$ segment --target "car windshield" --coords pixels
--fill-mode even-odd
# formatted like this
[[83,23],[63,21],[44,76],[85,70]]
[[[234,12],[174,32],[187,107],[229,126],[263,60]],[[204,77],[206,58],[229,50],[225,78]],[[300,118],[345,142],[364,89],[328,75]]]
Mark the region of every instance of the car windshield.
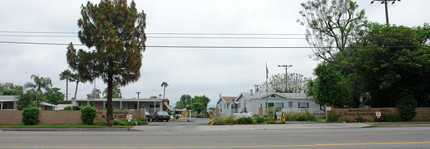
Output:
[[168,115],[168,113],[164,111],[161,111],[156,113],[159,115]]

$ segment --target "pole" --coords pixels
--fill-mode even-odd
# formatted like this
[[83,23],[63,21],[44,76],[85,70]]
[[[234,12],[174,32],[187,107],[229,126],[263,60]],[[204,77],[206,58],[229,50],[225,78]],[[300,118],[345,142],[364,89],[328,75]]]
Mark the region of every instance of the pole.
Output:
[[285,71],[286,71],[285,76],[286,86],[285,91],[287,94],[288,90],[288,72],[287,74],[288,70],[287,72],[288,68],[288,67],[292,67],[292,65],[288,65],[282,64],[284,65],[278,65],[278,67],[285,67]]
[[372,4],[376,1],[381,1],[381,4],[384,4],[385,8],[386,23],[387,26],[389,26],[389,22],[388,7],[388,2],[392,2],[393,5],[396,1],[401,1],[399,0],[372,0],[371,4]]
[[385,7],[386,21],[387,26],[389,26],[388,10],[387,1],[388,0],[384,0]]

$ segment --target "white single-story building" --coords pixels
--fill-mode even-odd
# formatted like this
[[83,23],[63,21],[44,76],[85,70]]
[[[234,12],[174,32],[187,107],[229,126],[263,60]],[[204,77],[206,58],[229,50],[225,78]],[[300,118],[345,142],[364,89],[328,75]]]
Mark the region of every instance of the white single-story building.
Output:
[[[320,109],[320,105],[316,103],[304,93],[241,93],[237,98],[231,101],[222,98],[218,101],[217,106],[221,115],[224,116],[230,116],[236,113],[248,113],[252,112],[253,115],[258,115],[260,106],[263,110],[263,113],[267,109],[273,107],[279,107],[284,112],[299,112],[306,111],[310,113],[324,113]],[[265,116],[268,113],[264,113]]]
[[[113,99],[112,100],[112,105],[114,110],[134,110],[144,108],[151,114],[156,112],[157,111],[165,111],[169,110],[173,111],[174,110],[169,104],[170,101],[168,99],[156,98],[141,98],[137,99],[135,98],[129,99],[115,98]],[[106,104],[107,100],[108,99],[105,98],[101,99],[79,99],[73,100],[73,104],[77,106],[88,106],[88,105],[96,107],[99,110],[105,110],[106,108]]]
[[[0,95],[0,110],[18,110],[16,102],[18,101],[19,97],[20,96],[8,95]],[[54,110],[56,107],[57,106],[46,102],[40,102],[39,104],[39,108],[43,110]]]
[[237,110],[236,106],[235,101],[237,98],[238,97],[233,97],[221,96],[220,94],[220,98],[217,103],[217,108],[222,116],[230,116],[237,112]]

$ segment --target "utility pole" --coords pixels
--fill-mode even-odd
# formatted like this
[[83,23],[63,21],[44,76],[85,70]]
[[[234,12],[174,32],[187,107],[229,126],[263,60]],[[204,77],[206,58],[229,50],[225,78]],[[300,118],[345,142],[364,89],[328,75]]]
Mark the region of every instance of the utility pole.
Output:
[[389,21],[388,12],[388,8],[387,4],[388,2],[392,2],[393,5],[396,1],[401,1],[399,0],[372,0],[371,3],[372,4],[376,1],[381,1],[381,4],[384,4],[385,6],[386,23],[387,26],[389,26]]
[[292,65],[284,65],[286,64],[280,65],[278,63],[278,67],[285,67],[285,71],[286,71],[285,75],[286,85],[285,92],[288,92],[288,72],[287,74],[288,70],[287,72],[288,68],[288,67],[292,67]]
[[136,92],[137,94],[137,99],[139,99],[139,94],[142,92]]
[[259,91],[259,86],[261,85],[254,85],[255,89],[255,92],[258,93]]

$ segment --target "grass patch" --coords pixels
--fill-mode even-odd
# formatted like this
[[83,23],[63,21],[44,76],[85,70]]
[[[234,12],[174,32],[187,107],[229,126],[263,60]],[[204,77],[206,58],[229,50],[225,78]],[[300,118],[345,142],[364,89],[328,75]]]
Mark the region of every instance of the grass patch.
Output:
[[[106,128],[106,126],[90,125],[0,125],[0,128]],[[128,126],[113,126],[113,128],[128,128]]]
[[324,118],[318,118],[317,117],[316,122],[326,122],[328,121]]
[[430,122],[384,122],[382,123],[371,123],[369,124],[377,126],[380,125],[409,125],[424,124],[430,124]]

